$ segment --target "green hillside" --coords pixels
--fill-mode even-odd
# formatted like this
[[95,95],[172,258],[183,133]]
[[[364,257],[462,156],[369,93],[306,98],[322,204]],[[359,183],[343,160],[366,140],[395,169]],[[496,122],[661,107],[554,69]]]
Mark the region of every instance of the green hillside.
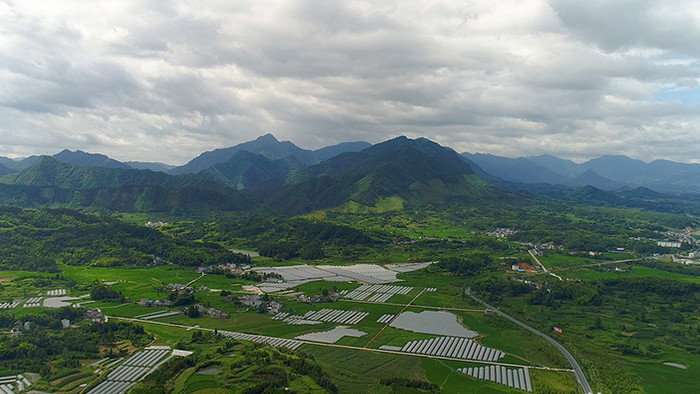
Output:
[[173,176],[147,170],[121,169],[94,167],[79,167],[45,156],[20,173],[7,175],[0,178],[0,203],[25,206],[56,204],[78,207],[98,207],[121,211],[162,212],[189,212],[211,210],[231,211],[248,210],[256,205],[238,192],[224,185],[194,176]]
[[404,137],[399,137],[356,153],[345,153],[318,165],[300,170],[290,175],[287,184],[273,184],[250,192],[251,198],[262,200],[266,208],[277,213],[290,215],[336,207],[351,201],[366,206],[373,206],[384,197],[400,197],[406,205],[418,206],[432,204],[444,204],[453,200],[469,201],[488,197],[492,198],[505,193],[493,187],[473,173],[470,167],[454,152],[430,141],[423,139],[412,140]]

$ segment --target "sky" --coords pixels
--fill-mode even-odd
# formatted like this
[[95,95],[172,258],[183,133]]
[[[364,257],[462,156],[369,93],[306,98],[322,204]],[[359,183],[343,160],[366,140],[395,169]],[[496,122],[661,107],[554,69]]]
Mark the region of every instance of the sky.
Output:
[[235,145],[268,133],[310,150],[345,141],[379,142],[396,136],[425,137],[461,152],[482,152],[511,157],[550,154],[579,161],[607,154],[622,154],[646,161],[661,159],[700,163],[700,4],[695,0],[634,1],[630,0],[368,1],[257,1],[0,0],[0,156],[16,157],[55,153],[65,148],[106,154],[119,160],[138,160],[182,164],[204,151]]

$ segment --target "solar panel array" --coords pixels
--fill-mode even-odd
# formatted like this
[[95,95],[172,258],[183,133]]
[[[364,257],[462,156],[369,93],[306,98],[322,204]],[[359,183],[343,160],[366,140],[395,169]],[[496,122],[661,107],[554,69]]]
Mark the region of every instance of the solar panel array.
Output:
[[0,304],[0,309],[13,309],[20,305],[21,301],[10,301],[12,302],[7,302]]
[[248,334],[226,331],[218,331],[218,333],[226,337],[239,340],[244,340],[253,342],[258,343],[264,343],[279,347],[285,347],[294,350],[301,346],[303,342],[292,339],[269,337],[260,335]]
[[51,290],[47,292],[47,295],[52,296],[62,296],[67,294],[67,290],[65,289],[58,289],[56,290]]
[[[135,353],[114,370],[108,374],[106,380],[90,390],[87,394],[115,394],[124,393],[137,383],[142,380],[151,372],[171,357],[172,350],[158,349],[156,350],[144,350]],[[110,363],[106,368],[116,364],[119,359]]]
[[34,298],[30,298],[25,301],[23,307],[25,308],[29,308],[38,307],[41,305],[40,302],[42,298],[43,297],[32,297]]
[[396,315],[388,314],[384,314],[376,321],[379,323],[389,323],[395,316]]
[[425,288],[426,292],[436,292],[437,290],[437,288],[426,288],[426,290]]
[[484,347],[469,339],[463,338],[443,336],[429,339],[409,342],[404,345],[401,349],[402,352],[418,354],[422,354],[445,357],[485,361],[496,361],[505,356],[504,353],[496,349]]
[[7,394],[14,394],[15,391],[20,392],[27,390],[32,384],[27,378],[20,374],[21,375],[13,375],[0,377],[0,393]]
[[304,314],[304,319],[335,323],[350,324],[357,324],[370,314],[366,312],[347,311],[340,309],[325,309],[325,308],[318,311],[309,311]]
[[162,350],[158,350],[149,350],[138,352],[133,355],[122,364],[125,366],[129,366],[150,367],[154,366],[160,360],[172,352],[164,349]]
[[372,302],[385,302],[395,294],[407,295],[414,287],[385,285],[369,285],[365,284],[360,286],[352,291],[346,294],[345,297],[351,299],[360,301],[365,300]]
[[111,362],[104,367],[107,369],[109,369],[116,365],[123,360],[123,357],[120,357]]
[[333,309],[325,309],[325,308],[318,311],[308,311],[304,316],[295,315],[291,315],[285,312],[279,313],[272,317],[272,320],[282,320],[286,323],[292,325],[313,324],[317,324],[321,322],[331,322],[345,324],[356,324],[363,320],[370,313]]
[[165,312],[157,314],[151,314],[146,316],[142,316],[141,319],[146,320],[150,320],[160,318],[177,315],[181,314],[181,312],[179,311],[174,311],[170,312]]
[[477,379],[490,381],[513,388],[529,392],[532,392],[532,387],[528,368],[507,368],[500,366],[490,365],[492,366],[471,367],[458,369],[459,372]]
[[373,302],[385,302],[394,295],[390,293],[376,293],[366,300],[368,301]]

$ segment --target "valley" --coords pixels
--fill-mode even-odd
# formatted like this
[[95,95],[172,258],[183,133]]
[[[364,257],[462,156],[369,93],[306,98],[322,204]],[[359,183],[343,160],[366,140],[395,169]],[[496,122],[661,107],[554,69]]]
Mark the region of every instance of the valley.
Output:
[[[153,392],[221,393],[226,392],[396,392],[563,393],[612,392],[668,393],[692,392],[700,365],[698,222],[694,200],[680,195],[636,195],[633,203],[600,202],[612,193],[586,187],[566,191],[568,197],[490,181],[455,152],[425,139],[397,138],[377,145],[351,144],[320,152],[301,150],[266,136],[244,147],[210,152],[186,166],[162,172],[127,168],[101,157],[80,165],[50,157],[37,158],[23,170],[0,177],[0,377],[29,377],[33,390],[70,393]],[[597,195],[598,199],[583,203],[570,193]],[[652,209],[663,200],[666,209]]]

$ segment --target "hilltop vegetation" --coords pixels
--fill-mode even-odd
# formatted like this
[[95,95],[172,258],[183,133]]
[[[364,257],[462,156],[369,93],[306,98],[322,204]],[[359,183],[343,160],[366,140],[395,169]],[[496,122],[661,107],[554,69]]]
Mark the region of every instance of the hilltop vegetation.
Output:
[[173,238],[150,228],[135,225],[109,218],[85,214],[66,209],[48,210],[41,211],[7,207],[0,210],[0,267],[7,269],[37,270],[55,272],[58,262],[75,265],[104,266],[151,266],[169,263],[190,266],[194,266],[228,262],[237,263],[249,262],[249,257],[230,252],[219,245],[210,243],[199,243]]

